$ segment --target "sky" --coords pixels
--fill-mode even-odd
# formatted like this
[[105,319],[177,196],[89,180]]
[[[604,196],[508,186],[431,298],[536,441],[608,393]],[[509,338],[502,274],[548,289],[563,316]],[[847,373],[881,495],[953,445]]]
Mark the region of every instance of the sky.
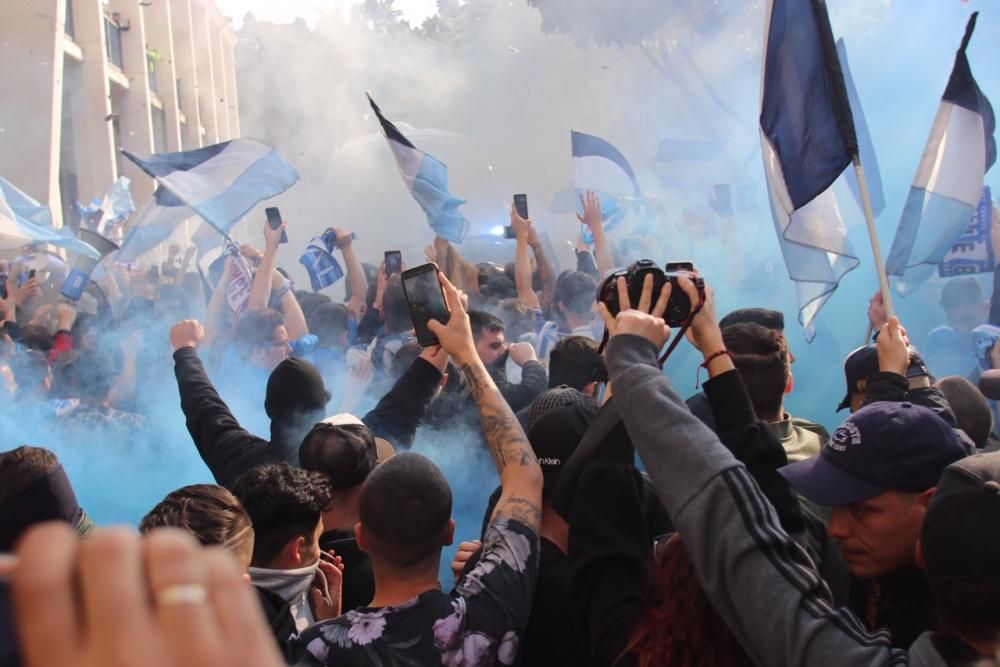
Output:
[[[290,22],[300,16],[309,20],[314,16],[316,6],[326,9],[340,5],[344,9],[355,3],[351,0],[282,0],[278,2],[271,0],[214,0],[223,14],[232,18],[237,27],[241,24],[242,18],[248,11],[254,13],[259,19],[277,22]],[[437,12],[436,0],[397,0],[394,6],[403,13],[406,20],[415,26],[419,25],[428,17]]]

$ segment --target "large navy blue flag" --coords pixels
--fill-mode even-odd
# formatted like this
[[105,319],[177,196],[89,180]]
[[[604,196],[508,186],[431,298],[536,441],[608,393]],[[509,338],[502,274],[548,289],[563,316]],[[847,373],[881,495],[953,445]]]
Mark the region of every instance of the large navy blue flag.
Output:
[[860,263],[846,237],[846,231],[831,185],[858,154],[858,145],[846,89],[825,5],[821,0],[769,0],[767,14],[760,123],[763,162],[769,190],[772,214],[789,276],[796,284],[800,322],[805,328],[807,340],[813,339],[815,318],[844,275]]
[[977,13],[973,13],[969,20],[925,148],[907,199],[886,264],[886,273],[895,277],[894,286],[900,294],[910,294],[934,272],[957,240],[967,229],[980,198],[986,172],[996,160],[995,121],[993,108],[973,77],[966,53],[976,22]]
[[188,151],[139,156],[123,149],[124,155],[157,181],[158,185],[166,190],[221,232],[225,233],[250,210],[260,202],[282,193],[298,181],[300,175],[276,150],[254,139],[241,138]]
[[461,243],[471,226],[458,209],[466,201],[455,197],[448,192],[448,173],[446,165],[413,145],[392,122],[385,118],[380,109],[369,94],[368,100],[380,123],[381,128],[396,162],[401,175],[411,194],[426,214],[428,223],[437,235],[451,242]]
[[[839,38],[836,43],[838,56],[841,65],[857,137],[860,159],[863,166],[872,210],[875,217],[879,216],[885,208],[885,200],[880,171],[877,158],[859,97],[851,75],[844,40]],[[856,175],[853,170],[848,170],[846,174],[849,186],[860,208],[864,208]]]

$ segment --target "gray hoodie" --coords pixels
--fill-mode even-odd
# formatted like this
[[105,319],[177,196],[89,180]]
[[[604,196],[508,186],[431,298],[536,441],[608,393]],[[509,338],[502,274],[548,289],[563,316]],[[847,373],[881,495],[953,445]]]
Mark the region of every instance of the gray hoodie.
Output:
[[906,651],[891,648],[888,632],[869,633],[851,612],[833,607],[829,591],[805,551],[782,531],[773,509],[746,470],[719,441],[713,432],[689,412],[657,365],[657,351],[651,343],[635,335],[614,336],[608,348],[607,361],[617,405],[633,443],[647,469],[660,498],[684,542],[706,595],[754,662],[762,666],[807,665],[811,667],[855,665],[907,665],[943,667],[949,664],[935,648],[935,633],[925,633]]

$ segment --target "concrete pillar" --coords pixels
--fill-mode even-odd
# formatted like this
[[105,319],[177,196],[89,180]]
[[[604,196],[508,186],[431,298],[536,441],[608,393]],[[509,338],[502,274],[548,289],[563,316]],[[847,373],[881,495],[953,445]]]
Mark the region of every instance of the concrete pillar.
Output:
[[195,53],[198,63],[198,97],[202,124],[207,132],[204,139],[204,144],[214,144],[219,142],[219,127],[217,111],[217,96],[215,92],[212,31],[209,11],[197,0],[192,0],[192,12],[194,27]]
[[204,145],[199,130],[202,122],[198,102],[198,61],[196,57],[191,0],[170,0],[173,30],[172,31],[175,55],[175,73],[180,82],[180,111],[186,116],[186,121],[181,132],[184,151],[200,147]]
[[227,66],[225,72],[227,79],[227,107],[230,120],[230,126],[231,138],[236,138],[240,136],[239,105],[235,65],[235,47],[237,39],[235,34],[230,27],[222,33]]
[[5,91],[0,106],[0,174],[29,195],[50,207],[56,226],[61,224],[61,204],[58,178],[61,131],[65,0],[3,0],[0,4],[0,90]]
[[89,201],[91,197],[102,195],[117,177],[116,161],[112,123],[109,117],[112,111],[104,30],[104,12],[101,0],[74,0],[74,24],[77,43],[83,51],[83,61],[76,69],[79,75],[74,77],[73,88],[66,97],[69,107],[67,111],[72,114],[75,138],[74,142],[78,191],[82,201]]
[[215,101],[219,131],[219,141],[225,141],[232,138],[228,108],[229,93],[226,72],[229,65],[226,59],[226,46],[225,46],[222,26],[216,26],[210,29],[215,57],[213,70],[216,96]]
[[147,45],[159,54],[155,73],[158,95],[163,105],[166,129],[166,151],[173,152],[181,150],[181,126],[179,121],[176,79],[178,78],[172,28],[173,22],[171,4],[165,0],[159,0],[144,8]]
[[[129,87],[126,91],[113,84],[112,95],[119,118],[121,148],[127,149],[138,154],[149,154],[154,152],[154,145],[146,45],[147,41],[142,7],[133,0],[109,0],[108,11],[119,13],[119,19],[122,25],[129,25],[129,30],[122,32],[123,70],[129,81]],[[122,171],[131,181],[131,191],[134,201],[140,205],[152,196],[155,185],[154,180],[127,159],[121,159]]]

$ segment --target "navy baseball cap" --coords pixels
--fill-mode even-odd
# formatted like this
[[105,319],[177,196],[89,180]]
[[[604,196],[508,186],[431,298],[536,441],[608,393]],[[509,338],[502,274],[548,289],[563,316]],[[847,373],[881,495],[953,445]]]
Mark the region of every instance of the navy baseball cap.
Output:
[[879,495],[886,491],[921,492],[936,486],[943,470],[950,464],[965,457],[967,452],[958,439],[953,428],[928,408],[909,403],[877,402],[864,407],[848,417],[834,433],[818,455],[783,467],[778,470],[796,491],[817,504],[830,507],[847,505]]
[[[876,344],[872,343],[860,347],[851,352],[846,358],[844,364],[844,369],[847,385],[847,392],[838,406],[837,411],[850,407],[852,393],[866,393],[868,377],[879,371],[879,362]],[[909,346],[910,360],[906,373],[907,379],[931,375],[919,351],[913,345]]]

